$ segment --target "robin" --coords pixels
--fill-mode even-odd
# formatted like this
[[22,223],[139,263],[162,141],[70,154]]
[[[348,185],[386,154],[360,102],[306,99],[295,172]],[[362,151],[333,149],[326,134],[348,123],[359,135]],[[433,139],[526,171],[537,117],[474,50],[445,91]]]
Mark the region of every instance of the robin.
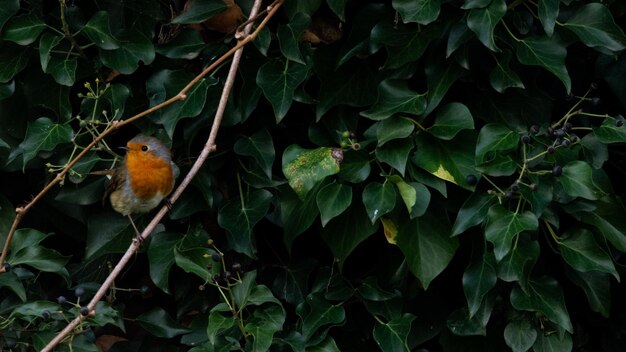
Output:
[[175,180],[176,167],[171,158],[171,152],[161,141],[154,137],[139,135],[129,141],[125,148],[127,152],[120,166],[113,170],[111,178],[104,195],[104,200],[108,197],[113,209],[124,216],[128,216],[138,235],[139,233],[132,219],[131,214],[136,213],[146,213],[158,206],[161,201],[171,193]]

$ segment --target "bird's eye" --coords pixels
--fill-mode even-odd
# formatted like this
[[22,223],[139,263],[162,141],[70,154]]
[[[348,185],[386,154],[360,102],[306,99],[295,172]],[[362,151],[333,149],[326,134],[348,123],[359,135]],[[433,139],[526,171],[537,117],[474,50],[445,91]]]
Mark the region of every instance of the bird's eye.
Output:
[[149,147],[147,145],[143,145],[141,148],[142,151],[145,152],[149,150]]

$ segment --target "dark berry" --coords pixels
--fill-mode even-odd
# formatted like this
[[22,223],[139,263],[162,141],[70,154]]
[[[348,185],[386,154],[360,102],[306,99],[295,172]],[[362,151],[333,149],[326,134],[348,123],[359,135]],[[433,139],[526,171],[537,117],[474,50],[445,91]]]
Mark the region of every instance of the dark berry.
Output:
[[80,297],[84,295],[85,291],[83,287],[76,287],[74,293],[76,297]]
[[221,275],[219,274],[214,274],[212,277],[213,282],[217,282],[221,281]]
[[554,134],[554,128],[550,127],[548,127],[547,131],[547,135],[550,137],[552,137]]
[[571,131],[573,127],[573,125],[572,124],[568,122],[569,123],[567,123],[563,126],[563,130],[567,132]]
[[552,174],[557,177],[561,175],[563,170],[562,171],[562,167],[558,165],[555,165],[552,170]]
[[12,267],[10,263],[6,262],[5,262],[3,266],[4,267],[4,271],[7,272],[9,272],[10,271]]
[[530,190],[534,192],[537,188],[537,185],[533,183],[529,185]]
[[62,305],[66,303],[67,301],[66,297],[64,296],[58,296],[57,298],[57,302]]
[[223,274],[224,279],[227,280],[231,278],[232,276],[231,272],[229,271],[225,271]]
[[591,98],[591,104],[594,106],[598,106],[600,104],[601,100],[599,97],[595,97]]
[[211,255],[212,260],[216,262],[219,262],[221,259],[221,255],[219,253],[215,252]]
[[571,143],[570,140],[566,139],[564,139],[561,143],[561,145],[565,147],[569,147],[570,143]]
[[356,137],[356,133],[352,132],[350,132],[349,136],[351,139],[355,139]]
[[45,309],[42,313],[42,318],[45,320],[49,320],[51,316],[51,315],[50,311],[46,310]]
[[468,175],[466,179],[467,183],[472,186],[477,184],[477,177],[474,175]]
[[566,132],[562,129],[558,129],[554,131],[554,135],[558,138],[561,138],[565,136],[566,134]]
[[531,142],[531,138],[527,135],[524,135],[521,137],[521,141],[525,144],[529,144]]
[[553,154],[555,152],[555,148],[553,146],[549,146],[547,149],[547,151],[549,154]]
[[80,308],[80,314],[83,316],[88,316],[90,313],[90,311],[88,307],[86,306],[84,306]]
[[516,182],[514,183],[510,186],[510,190],[514,192],[517,192],[519,189],[519,184]]
[[149,286],[145,285],[142,285],[140,288],[140,293],[143,295],[148,295],[150,292],[151,291]]
[[615,125],[617,127],[622,127],[624,125],[624,121],[620,119],[621,120],[616,120]]
[[533,134],[537,134],[539,131],[539,126],[535,125],[532,125],[530,128],[530,133]]
[[575,143],[578,142],[579,139],[578,136],[574,135],[571,135],[570,138],[571,143]]
[[505,198],[509,199],[513,198],[513,192],[509,191],[506,191],[504,195],[505,197]]
[[590,85],[590,90],[597,90],[599,87],[598,83],[596,82],[592,82]]
[[239,273],[242,271],[242,267],[240,263],[234,263],[231,268],[232,268],[233,271]]

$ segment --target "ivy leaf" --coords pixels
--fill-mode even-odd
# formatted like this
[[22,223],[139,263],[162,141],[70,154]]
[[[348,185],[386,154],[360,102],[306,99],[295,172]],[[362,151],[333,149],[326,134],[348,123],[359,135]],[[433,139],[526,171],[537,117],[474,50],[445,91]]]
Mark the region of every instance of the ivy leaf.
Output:
[[559,14],[560,6],[560,0],[538,0],[538,16],[546,33],[549,37],[553,35],[555,23],[557,18]]
[[323,325],[333,324],[333,325],[341,323],[345,320],[345,309],[340,305],[334,305],[325,300],[322,295],[313,293],[308,296],[306,300],[307,304],[310,308],[307,314],[301,315],[302,320],[302,334],[304,339],[309,340]]
[[303,32],[309,25],[312,19],[306,14],[299,11],[291,20],[288,24],[279,26],[277,33],[280,49],[284,56],[291,61],[301,64],[306,64],[302,56],[299,46],[300,40]]
[[428,84],[427,107],[424,114],[430,114],[436,108],[455,81],[462,76],[463,70],[460,66],[455,63],[445,62],[447,63],[435,62],[431,60],[431,61],[427,63],[425,70]]
[[470,265],[464,272],[462,280],[463,289],[467,300],[470,319],[477,313],[481,306],[485,296],[496,284],[497,280],[496,272],[495,268],[496,264],[493,255],[489,252],[485,251],[482,257]]
[[565,332],[561,338],[558,334],[538,334],[537,339],[533,346],[533,351],[538,352],[568,351],[573,351],[573,343],[571,335]]
[[172,338],[179,335],[190,332],[190,330],[182,326],[172,319],[168,313],[160,307],[156,307],[149,311],[138,316],[136,320],[141,326],[155,336],[163,338]]
[[611,299],[610,276],[607,274],[595,271],[583,272],[572,270],[566,270],[565,272],[567,277],[576,285],[583,289],[589,303],[590,308],[594,311],[600,313],[603,317],[608,318],[610,313]]
[[341,271],[346,260],[352,251],[362,242],[376,232],[378,227],[369,222],[362,206],[356,204],[349,208],[339,216],[332,219],[322,231],[322,237],[331,250],[337,261],[338,266]]
[[105,50],[111,50],[119,48],[120,44],[118,40],[112,35],[109,23],[109,17],[107,11],[97,11],[92,17],[86,25],[82,28],[81,33],[83,33],[98,47]]
[[458,243],[457,239],[449,236],[450,232],[450,225],[445,216],[440,214],[428,214],[430,215],[412,219],[411,221],[400,226],[396,240],[398,246],[405,255],[409,268],[414,275],[419,279],[424,289],[426,290],[434,278],[440,274],[448,265],[452,259],[458,247]]
[[606,194],[594,184],[593,175],[593,169],[587,162],[575,160],[569,163],[563,167],[563,174],[558,178],[565,192],[572,197],[580,197],[591,200],[597,200]]
[[190,60],[196,58],[206,46],[199,32],[193,29],[187,28],[178,33],[171,41],[163,45],[161,45],[155,48],[156,52],[168,58],[175,59],[185,59]]
[[422,25],[426,25],[436,20],[440,12],[441,0],[393,0],[392,5],[400,14],[404,23],[412,22],[416,22]]
[[259,69],[256,80],[257,84],[262,90],[266,98],[270,101],[275,113],[277,123],[279,123],[287,113],[293,101],[294,91],[306,78],[308,74],[308,67],[298,63],[287,60],[270,60]]
[[519,136],[516,132],[501,124],[497,123],[489,123],[482,127],[479,133],[476,145],[476,151],[475,156],[477,165],[479,165],[487,162],[494,158],[497,152],[509,152],[514,150],[517,148],[519,141]]
[[527,352],[533,345],[537,338],[537,331],[528,320],[515,320],[508,323],[504,330],[504,335],[505,343],[515,352]]
[[376,159],[389,165],[396,169],[402,176],[404,176],[409,155],[414,146],[413,141],[408,138],[393,140],[386,143],[382,146],[378,146],[375,151]]
[[166,293],[170,293],[169,282],[170,270],[175,262],[174,253],[173,249],[182,236],[180,233],[163,233],[163,232],[151,238],[147,252],[148,260],[150,267],[150,277],[157,287]]
[[173,24],[190,24],[203,22],[228,9],[228,4],[221,0],[194,0],[189,8],[170,22]]
[[506,89],[511,88],[525,88],[525,87],[518,75],[508,66],[511,58],[511,54],[509,50],[504,50],[500,57],[495,59],[496,61],[496,65],[489,76],[490,83],[493,88],[500,93],[504,93]]
[[26,302],[27,298],[25,287],[18,277],[14,272],[7,272],[0,276],[0,288],[7,288],[15,294],[22,302]]
[[307,193],[328,176],[336,174],[340,171],[340,164],[343,159],[343,154],[341,150],[336,148],[324,147],[308,150],[300,147],[294,144],[285,149],[282,159],[282,170],[291,187],[298,195],[302,199],[306,198]]
[[407,338],[410,332],[412,320],[415,320],[416,316],[406,312],[405,314],[386,323],[377,324],[374,328],[373,332],[373,336],[382,351],[408,351],[410,349],[407,343]]
[[370,119],[379,121],[386,119],[395,114],[402,113],[417,115],[423,114],[426,107],[426,99],[421,95],[409,89],[405,80],[399,80],[389,79],[381,82],[378,88],[378,98],[372,107],[365,111],[361,112],[361,115]]
[[581,272],[598,271],[610,274],[614,276],[619,282],[620,278],[610,257],[595,241],[592,233],[588,230],[580,228],[575,228],[563,235],[564,238],[558,242],[559,250],[565,261],[573,268]]
[[474,124],[472,114],[466,106],[460,103],[451,103],[441,107],[438,111],[434,124],[428,130],[432,135],[440,139],[447,140],[453,139],[461,130],[468,129],[474,129]]
[[474,153],[472,146],[476,145],[474,132],[469,131],[460,134],[450,141],[443,141],[425,134],[420,134],[416,140],[416,152],[412,160],[418,166],[422,168],[438,178],[451,182],[469,190],[473,190],[474,186],[467,184],[467,176],[475,173],[474,162]]
[[0,83],[6,83],[13,79],[13,77],[23,70],[27,66],[29,55],[29,47],[22,47],[7,43],[9,45],[0,45]]
[[486,7],[490,4],[492,0],[465,0],[464,4],[460,7],[463,9],[467,10],[477,8],[482,8]]
[[282,306],[276,305],[272,305],[270,306],[261,308],[254,311],[252,315],[247,321],[247,322],[243,329],[253,337],[253,341],[251,344],[251,350],[257,352],[268,351],[272,343],[274,334],[282,330],[286,314]]
[[352,202],[352,188],[339,183],[332,183],[322,188],[315,198],[320,212],[322,226],[325,227],[328,222],[345,211],[349,207]]
[[249,137],[244,136],[237,140],[234,146],[235,153],[252,157],[261,168],[270,180],[272,177],[272,167],[275,156],[275,151],[272,138],[267,129],[261,129]]
[[605,143],[621,143],[626,142],[626,128],[618,127],[616,126],[617,121],[623,121],[621,115],[617,118],[609,117],[605,118],[600,126],[596,126],[592,127],[593,131],[593,135],[595,135],[600,142]]
[[415,128],[415,126],[412,121],[406,118],[398,117],[393,117],[376,123],[376,137],[378,142],[378,146],[382,146],[389,141],[397,139],[402,139],[410,136]]
[[383,68],[393,69],[402,67],[408,63],[418,60],[424,53],[432,41],[438,37],[438,26],[431,26],[423,27],[413,23],[409,24],[396,23],[392,20],[379,22],[371,31],[370,38],[371,46],[385,45],[387,52],[387,59]]
[[624,216],[626,210],[620,200],[613,198],[608,198],[606,202],[596,202],[594,211],[587,212],[580,212],[576,214],[582,222],[595,226],[600,232],[614,247],[623,252],[626,252],[626,219]]
[[551,321],[557,324],[569,332],[573,332],[573,328],[565,303],[562,290],[557,281],[544,275],[543,277],[528,281],[527,292],[522,291],[519,286],[514,287],[510,295],[510,300],[512,305],[515,309],[522,310],[541,312]]
[[475,9],[470,10],[467,19],[467,26],[476,34],[478,38],[486,47],[495,52],[499,52],[501,50],[495,45],[494,36],[494,30],[496,26],[507,11],[507,7],[504,0],[493,0],[489,6],[485,8]]
[[123,74],[130,74],[136,71],[139,66],[139,62],[143,62],[144,66],[152,63],[155,57],[155,49],[150,38],[144,33],[137,31],[120,32],[119,37],[121,44],[116,50],[103,50],[99,53],[103,63],[107,66],[117,70]]
[[70,125],[54,123],[50,118],[42,117],[32,122],[28,122],[25,139],[20,144],[18,148],[23,154],[23,161],[24,165],[35,157],[40,151],[49,151],[54,150],[58,145],[72,142],[73,131]]
[[521,40],[517,43],[516,55],[521,64],[528,65],[539,66],[549,71],[562,81],[568,94],[571,90],[571,80],[565,64],[565,59],[567,55],[567,51],[563,43],[558,40],[556,35],[551,38],[541,37],[532,37]]
[[622,29],[616,25],[613,16],[608,8],[604,5],[600,3],[590,3],[578,9],[579,10],[562,25],[573,32],[574,32],[583,43],[590,47],[602,47],[614,52],[620,51],[626,48],[626,37]]
[[526,290],[527,280],[533,268],[539,257],[540,251],[540,247],[536,240],[531,240],[523,236],[518,239],[517,246],[514,246],[511,250],[498,264],[498,276],[502,281],[511,282],[517,281],[522,288]]
[[46,28],[46,24],[37,16],[33,14],[27,14],[14,17],[7,21],[2,33],[1,39],[12,41],[20,45],[25,46],[34,42],[42,31]]
[[474,192],[469,196],[461,207],[457,214],[457,217],[452,228],[452,235],[455,236],[461,234],[471,227],[481,224],[485,221],[487,213],[491,206],[497,203],[497,197],[481,192]]
[[0,7],[0,32],[7,21],[20,10],[20,6],[19,0],[5,0]]
[[410,214],[417,201],[417,191],[414,187],[403,180],[400,176],[396,175],[391,176],[387,179],[395,184],[402,199],[409,213]]
[[218,213],[218,224],[230,232],[234,251],[243,253],[251,257],[255,257],[255,250],[251,236],[253,228],[265,215],[273,198],[273,194],[264,189],[253,191],[243,199],[239,198],[234,198],[226,202],[220,209]]
[[523,231],[529,231],[538,229],[538,219],[531,211],[518,212],[514,212],[507,210],[500,204],[496,204],[491,207],[487,214],[487,222],[485,228],[485,238],[494,244],[494,251],[497,262],[501,261],[504,257],[511,249],[513,239]]
[[325,184],[321,182],[310,191],[306,195],[302,200],[291,188],[287,187],[284,191],[280,192],[281,196],[280,208],[281,210],[281,219],[284,231],[284,241],[288,249],[290,249],[296,237],[312,225],[319,212],[316,200],[317,191]]
[[50,74],[54,79],[58,83],[65,86],[72,86],[75,82],[75,76],[78,63],[76,57],[66,58],[62,58],[56,55],[50,57],[48,64],[46,68],[45,72]]
[[386,182],[382,184],[377,182],[372,182],[367,185],[363,191],[362,198],[364,204],[370,221],[373,225],[378,218],[392,211],[395,206],[396,194],[392,182]]
[[45,33],[40,37],[39,47],[39,51],[41,67],[44,72],[47,72],[47,67],[51,56],[51,52],[54,47],[62,41],[63,37],[58,35],[54,35],[49,33]]

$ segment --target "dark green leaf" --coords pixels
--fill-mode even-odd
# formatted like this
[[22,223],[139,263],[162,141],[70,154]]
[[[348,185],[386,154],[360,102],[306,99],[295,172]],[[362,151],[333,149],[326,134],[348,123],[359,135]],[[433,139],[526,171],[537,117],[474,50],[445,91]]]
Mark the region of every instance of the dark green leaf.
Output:
[[359,244],[370,236],[376,231],[378,227],[371,224],[367,218],[365,211],[359,204],[355,204],[346,211],[337,217],[330,221],[322,231],[322,237],[331,250],[334,256],[337,260],[337,265],[342,268],[347,258],[350,254]]
[[511,250],[512,240],[522,232],[536,230],[538,227],[538,219],[531,211],[525,211],[520,213],[507,210],[500,204],[495,204],[488,210],[485,231],[485,238],[494,244],[494,252],[497,262],[501,261]]
[[613,275],[619,282],[619,276],[612,261],[610,256],[596,243],[592,233],[588,230],[579,228],[575,228],[563,235],[564,238],[557,243],[564,260],[573,268],[581,272],[599,271]]
[[518,75],[508,66],[511,58],[511,54],[509,50],[504,50],[500,58],[496,58],[496,65],[489,75],[490,84],[494,89],[500,93],[504,93],[507,88],[525,88],[525,87]]
[[171,23],[176,24],[184,24],[201,23],[228,9],[228,5],[222,0],[194,0],[186,11],[181,14],[172,20]]
[[290,187],[280,193],[281,197],[280,207],[281,211],[281,218],[285,234],[283,239],[289,250],[296,237],[311,226],[318,214],[319,210],[316,201],[316,196],[319,189],[325,184],[323,182],[306,194],[306,197],[302,200]]
[[205,47],[206,46],[199,32],[190,28],[188,29],[184,29],[175,37],[169,42],[167,44],[156,47],[156,52],[168,58],[175,59],[185,59],[190,60],[196,58]]
[[475,156],[477,165],[488,162],[493,156],[490,158],[491,154],[495,156],[496,152],[509,152],[514,150],[517,148],[519,141],[519,135],[502,124],[491,123],[482,127],[478,137]]
[[69,256],[64,256],[55,250],[50,249],[39,246],[30,246],[10,254],[9,262],[14,265],[24,264],[45,272],[56,272],[64,270],[64,266],[66,265],[70,258]]
[[486,295],[496,284],[497,279],[495,267],[496,264],[493,255],[489,252],[485,251],[483,256],[470,265],[465,271],[463,275],[462,282],[463,288],[468,305],[469,316],[470,320],[479,310]]
[[312,19],[306,14],[301,12],[296,14],[288,24],[279,26],[277,33],[280,49],[284,56],[291,61],[305,65],[306,63],[302,56],[299,46],[300,40],[303,32],[309,25]]
[[112,35],[109,23],[109,14],[105,11],[99,11],[94,14],[87,24],[83,27],[81,32],[83,33],[98,47],[105,50],[111,50],[119,48],[120,44],[118,40]]
[[294,144],[285,149],[282,159],[282,170],[291,187],[298,195],[302,199],[306,198],[307,193],[328,176],[336,174],[340,171],[340,163],[343,159],[343,153],[339,148],[322,147],[310,150],[304,149]]
[[326,1],[329,7],[342,22],[346,21],[344,13],[346,4],[348,0],[328,0]]
[[451,103],[441,107],[437,112],[437,116],[433,125],[428,130],[432,135],[440,139],[447,140],[453,139],[461,130],[468,129],[474,129],[474,124],[472,114],[466,106],[460,103]]
[[275,151],[271,136],[266,129],[261,129],[249,137],[245,136],[240,138],[234,145],[234,151],[238,154],[253,157],[269,179],[272,177],[272,167],[275,156]]
[[567,54],[567,50],[563,43],[558,40],[557,35],[551,38],[541,37],[532,37],[521,40],[517,43],[517,47],[516,54],[518,59],[522,64],[527,65],[540,66],[549,71],[562,81],[567,92],[571,92],[571,80],[565,64],[565,59]]
[[131,74],[137,70],[141,61],[145,65],[149,65],[155,59],[155,49],[150,38],[138,31],[124,32],[119,35],[121,43],[120,47],[115,50],[101,50],[101,56],[102,62],[109,67],[117,70],[123,74]]
[[158,287],[166,293],[170,293],[169,284],[169,276],[170,270],[175,261],[174,256],[174,247],[182,235],[177,233],[161,233],[153,235],[147,251],[148,261],[150,265],[150,277],[157,287]]
[[454,24],[450,30],[450,33],[448,37],[446,49],[446,58],[449,58],[453,53],[457,51],[461,45],[465,43],[474,37],[473,31],[472,33],[467,26],[466,20],[464,19]]
[[516,320],[509,322],[504,330],[504,338],[507,345],[511,348],[513,352],[527,352],[533,345],[537,338],[537,331],[528,320]]
[[255,311],[244,328],[253,337],[253,341],[251,345],[251,351],[259,352],[268,351],[272,343],[274,334],[282,330],[285,319],[285,312],[280,305],[272,305]]
[[539,257],[540,249],[538,242],[522,236],[518,238],[517,245],[513,247],[509,253],[498,263],[498,277],[502,280],[508,282],[518,281],[523,289],[525,289],[528,277]]
[[374,327],[373,336],[382,351],[408,351],[410,349],[407,343],[407,338],[411,329],[411,323],[417,317],[412,314],[408,313],[400,317],[392,320],[384,324],[379,324]]
[[40,151],[50,151],[56,148],[58,145],[71,142],[73,135],[72,128],[66,124],[59,124],[55,123],[50,119],[46,117],[42,117],[32,122],[29,122],[25,139],[20,143],[19,148],[23,154],[23,159],[24,165],[35,157]]
[[487,333],[487,325],[491,316],[495,301],[495,294],[488,294],[485,298],[477,313],[470,319],[467,308],[458,309],[451,314],[446,322],[448,327],[453,334],[460,336],[485,336]]
[[538,16],[547,35],[552,37],[556,20],[559,14],[560,4],[560,0],[538,0]]
[[0,83],[8,83],[11,79],[25,68],[28,62],[29,52],[29,48],[25,47],[20,47],[14,44],[10,45],[0,45]]
[[431,214],[414,219],[400,227],[397,238],[397,245],[401,249],[405,256],[410,270],[420,281],[425,290],[427,289],[432,280],[446,268],[453,257],[458,247],[458,242],[456,238],[450,237],[450,225],[446,217],[438,214]]
[[396,198],[396,193],[393,184],[390,182],[386,182],[382,184],[377,182],[372,182],[367,185],[363,191],[362,198],[369,219],[372,224],[375,223],[378,218],[392,211],[395,206]]
[[537,339],[533,346],[533,352],[567,352],[572,351],[573,345],[571,334],[565,333],[562,337],[558,336],[561,334],[545,334],[541,333],[543,334],[538,334]]
[[580,197],[591,200],[597,200],[605,195],[603,191],[595,184],[592,175],[593,168],[587,163],[583,161],[572,161],[562,168],[563,172],[559,179],[560,182],[565,192],[572,197]]
[[359,10],[351,21],[352,25],[346,39],[343,42],[339,50],[337,59],[335,65],[336,68],[344,65],[347,61],[356,56],[369,54],[369,46],[372,30],[375,25],[384,14],[384,7],[380,4],[366,4]]
[[422,27],[414,23],[408,24],[396,23],[392,20],[379,22],[372,30],[370,39],[373,46],[384,45],[387,51],[387,59],[383,68],[391,69],[395,69],[417,60],[422,56],[432,41],[437,38],[439,26],[434,26]]
[[24,46],[33,43],[46,26],[44,22],[34,14],[25,14],[27,15],[16,16],[7,21],[2,33],[2,39],[11,41]]
[[606,239],[616,248],[622,252],[626,252],[626,217],[624,217],[626,210],[621,201],[613,198],[609,198],[607,203],[603,202],[595,202],[596,207],[594,211],[590,212],[584,212],[579,214],[581,221],[589,224],[595,226]]
[[280,122],[289,110],[293,101],[294,91],[306,78],[309,70],[307,66],[287,60],[270,60],[260,68],[256,80],[257,84],[262,90],[265,97],[269,100],[273,107],[277,122]]
[[234,326],[236,321],[229,311],[227,314],[230,316],[225,316],[220,310],[213,308],[209,315],[207,330],[208,339],[211,344],[216,345],[218,336],[225,332],[227,330]]
[[7,288],[15,294],[22,302],[26,302],[27,298],[26,291],[24,286],[15,273],[7,272],[0,275],[0,289]]
[[414,207],[417,201],[417,191],[414,187],[403,180],[400,176],[396,175],[388,176],[388,180],[395,184],[402,199],[406,207],[409,214],[411,214]]
[[137,317],[136,320],[141,326],[155,336],[163,338],[172,338],[179,335],[190,332],[190,330],[183,327],[171,318],[167,312],[161,308],[157,307]]
[[85,256],[89,258],[96,255],[101,255],[109,253],[122,253],[127,249],[134,234],[132,227],[128,218],[113,212],[107,212],[91,215],[88,220],[88,228],[85,252]]
[[341,169],[339,175],[343,180],[354,183],[359,183],[364,181],[370,175],[371,171],[370,161],[367,152],[363,151],[353,151],[344,154],[344,159],[341,165]]
[[590,47],[602,47],[615,52],[622,50],[626,48],[626,37],[623,31],[615,22],[610,10],[604,5],[600,3],[590,3],[578,9],[579,10],[562,25],[576,34],[583,43]]
[[429,62],[426,67],[426,73],[428,86],[427,107],[424,114],[430,114],[439,104],[447,92],[457,79],[461,77],[463,70],[460,66],[452,62],[443,63],[438,61],[436,62]]
[[321,217],[322,226],[325,227],[328,222],[345,211],[349,207],[352,202],[352,188],[348,186],[338,183],[332,183],[322,188],[317,195],[316,198],[317,205],[319,209]]
[[48,72],[47,67],[51,56],[51,52],[54,47],[62,41],[63,37],[49,33],[45,33],[40,37],[39,47],[39,51],[41,67],[44,72]]
[[436,20],[440,12],[441,0],[393,0],[392,5],[400,14],[404,23],[415,22],[424,25],[428,24]]
[[379,122],[376,125],[376,137],[378,141],[378,146],[383,146],[387,141],[398,139],[402,139],[410,136],[415,128],[415,126],[411,119],[400,117],[392,117]]
[[322,326],[330,324],[335,325],[341,323],[345,320],[345,313],[344,308],[340,305],[335,305],[331,304],[323,298],[321,294],[312,294],[307,297],[306,301],[310,308],[309,313],[301,317],[303,318],[302,328],[302,334],[305,340],[309,340]]
[[504,0],[493,0],[489,6],[485,8],[471,10],[467,18],[467,25],[477,36],[480,41],[488,48],[493,51],[499,52],[500,50],[496,45],[494,39],[494,30],[496,26],[507,11],[507,7]]
[[[626,142],[626,128],[616,126],[616,121],[620,120],[623,121],[623,117],[619,116],[617,118],[609,117],[605,118],[600,126],[597,127],[593,126],[593,135],[595,135],[600,142],[605,143],[621,143]],[[588,134],[585,138],[590,136]]]
[[[413,218],[418,217],[424,215],[427,209],[431,199],[431,195],[429,191],[424,184],[415,182],[410,182],[409,184],[415,191],[416,199],[415,203],[410,212],[410,217]],[[401,197],[403,194],[401,192]]]
[[15,14],[17,13],[20,7],[19,0],[5,0],[1,2],[0,11],[0,31],[2,30],[7,20],[11,18]]
[[460,7],[463,9],[483,8],[488,6],[491,2],[493,0],[465,0],[464,4]]
[[373,120],[383,120],[388,118],[395,114],[404,113],[416,115],[420,115],[424,112],[426,105],[426,99],[421,95],[409,89],[406,81],[389,79],[381,82],[378,88],[378,97],[376,103],[366,111],[361,112],[361,115]]
[[593,271],[587,272],[583,272],[571,270],[566,270],[565,272],[567,276],[571,281],[584,290],[586,296],[590,307],[594,311],[600,313],[603,317],[608,318],[610,313],[611,302],[610,277],[608,274]]
[[[0,83],[0,101],[12,96],[15,91],[15,81],[11,81],[8,83]],[[0,139],[0,147],[9,149],[7,148],[11,147],[5,142]]]
[[470,196],[463,204],[458,212],[455,222],[452,228],[452,234],[453,236],[461,234],[469,228],[484,223],[489,208],[497,202],[497,197],[480,192],[473,192]]
[[54,79],[58,83],[65,86],[72,86],[75,82],[75,77],[77,66],[77,57],[63,58],[56,55],[52,55],[49,59],[45,72],[50,74]]
[[407,138],[403,138],[405,139],[393,140],[382,146],[377,147],[375,153],[378,161],[386,163],[394,168],[404,176],[409,154],[414,146],[412,140]]
[[459,133],[452,141],[446,141],[440,140],[425,134],[420,134],[416,140],[416,153],[412,160],[418,166],[441,179],[451,182],[464,188],[469,190],[473,190],[474,186],[467,183],[467,176],[475,174],[474,161],[474,153],[473,146],[476,145],[474,132],[467,132]]
[[220,226],[228,230],[232,237],[233,249],[238,252],[243,253],[254,258],[256,250],[253,245],[252,238],[252,234],[253,228],[266,214],[273,197],[272,193],[264,189],[254,191],[242,199],[240,198],[234,198],[226,202],[220,209],[218,213],[218,222]]
[[512,305],[515,309],[522,310],[541,312],[551,321],[557,324],[569,332],[573,332],[573,329],[567,309],[564,302],[563,293],[561,288],[557,281],[549,277],[546,276],[529,281],[526,292],[525,292],[518,286],[514,287],[510,295],[510,300]]

